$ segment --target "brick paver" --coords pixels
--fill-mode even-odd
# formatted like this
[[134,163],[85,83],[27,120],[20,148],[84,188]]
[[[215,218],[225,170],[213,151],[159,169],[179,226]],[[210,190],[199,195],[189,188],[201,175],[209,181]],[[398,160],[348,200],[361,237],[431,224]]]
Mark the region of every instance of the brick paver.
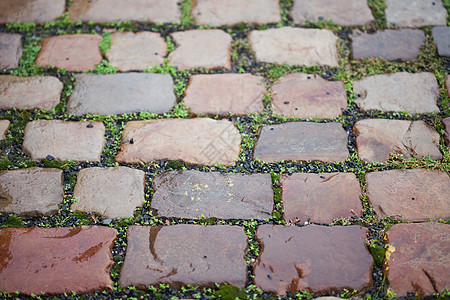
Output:
[[10,125],[10,121],[8,120],[0,120],[0,140],[4,139],[6,136]]
[[105,75],[89,74],[75,74],[76,85],[73,92],[70,97],[67,106],[67,113],[79,116],[86,114],[100,114],[105,115],[131,113],[144,111],[155,113],[162,113],[167,112],[172,108],[176,101],[176,99],[173,88],[173,80],[171,76],[167,74],[128,73],[110,74]]
[[388,244],[386,262],[384,266],[384,271],[389,282],[390,289],[399,297],[407,296],[408,293],[416,294],[418,298],[437,293],[441,293],[450,286],[450,255],[450,225],[441,223],[421,223],[419,224],[396,224],[389,228],[386,236]]
[[23,146],[23,150],[26,154],[30,155],[33,160],[42,160],[51,157],[58,159],[62,161],[71,160],[79,162],[88,161],[94,162],[100,160],[100,156],[105,143],[104,135],[105,131],[105,127],[102,122],[91,122],[87,121],[79,122],[69,122],[58,120],[36,120],[28,123],[25,129]]
[[285,295],[287,291],[294,293],[300,290],[321,294],[327,294],[333,292],[339,292],[345,289],[364,291],[372,284],[372,257],[365,246],[366,230],[358,226],[350,226],[342,227],[338,226],[330,227],[311,225],[301,228],[294,226],[290,227],[267,225],[260,225],[257,230],[257,237],[262,249],[254,267],[255,285],[265,291],[281,295]]
[[63,89],[63,83],[55,77],[47,76],[42,76],[20,77],[9,75],[0,75],[0,110],[6,110],[15,108],[18,109],[51,109],[58,105],[60,101],[61,93]]
[[119,285],[124,286],[132,285],[142,289],[147,289],[149,285],[168,284],[173,288],[179,288],[188,284],[209,287],[214,287],[216,283],[228,283],[235,286],[244,287],[247,279],[247,266],[244,257],[247,246],[247,238],[242,227],[224,225],[220,226],[183,225],[146,227],[136,226],[130,226],[127,233],[128,245],[124,264],[121,271]]
[[63,15],[65,7],[65,0],[35,0],[31,1],[29,0],[2,0],[0,3],[0,24],[12,22],[17,22],[26,23],[30,22],[39,23],[46,23],[54,20]]
[[442,122],[444,126],[444,136],[446,144],[447,145],[449,145],[450,143],[450,117],[448,117],[444,119],[443,118]]
[[446,10],[443,5],[441,0],[386,0],[386,4],[387,6],[385,10],[386,17],[388,24],[400,27],[415,27],[439,25],[446,25]]
[[273,199],[272,182],[269,174],[253,174],[249,175],[237,174],[206,173],[192,170],[167,172],[159,175],[153,180],[153,188],[155,192],[150,207],[156,210],[158,216],[173,218],[198,219],[202,216],[206,218],[233,219],[267,219],[271,217],[273,206]]
[[440,56],[444,56],[449,57],[450,55],[450,27],[434,27],[432,30],[433,39],[437,46],[438,52]]
[[16,34],[0,33],[0,69],[12,69],[18,67],[20,57],[22,56],[22,47],[21,38],[22,38],[20,34]]

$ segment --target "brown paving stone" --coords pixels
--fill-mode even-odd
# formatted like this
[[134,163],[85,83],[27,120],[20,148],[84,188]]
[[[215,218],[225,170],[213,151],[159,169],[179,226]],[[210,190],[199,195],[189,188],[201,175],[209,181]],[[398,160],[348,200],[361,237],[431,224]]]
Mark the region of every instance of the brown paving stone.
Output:
[[450,190],[450,177],[444,172],[436,170],[432,171],[424,169],[413,169],[409,170],[393,170],[370,173],[366,175],[367,189],[368,198],[377,214],[379,218],[388,217],[398,218],[407,221],[425,221],[431,219],[450,219],[450,204],[449,200]]
[[436,103],[439,97],[439,89],[437,81],[433,74],[427,72],[412,74],[404,72],[398,73],[386,74],[369,76],[353,83],[355,93],[360,97],[355,101],[362,111],[379,110],[387,112],[398,111],[406,111],[412,114],[421,113],[427,113],[440,112]]
[[139,112],[143,111],[155,113],[162,113],[167,112],[172,108],[176,101],[176,99],[173,88],[173,80],[171,76],[167,74],[129,73],[100,75],[96,74],[78,74],[74,75],[77,84],[69,99],[67,106],[67,113],[79,116],[86,114],[98,114],[107,115]]
[[352,53],[354,59],[379,58],[392,61],[399,59],[405,61],[417,59],[419,55],[419,51],[425,40],[425,36],[423,31],[414,29],[402,29],[400,30],[390,30],[378,31],[373,34],[362,33],[358,30],[353,31],[352,38]]
[[195,75],[190,77],[190,81],[183,101],[186,106],[190,107],[190,111],[195,114],[208,115],[217,115],[224,116],[231,112],[235,115],[243,115],[262,112],[264,108],[263,103],[264,94],[266,90],[261,77],[250,74],[212,74],[208,75]]
[[439,56],[445,56],[449,57],[450,55],[450,27],[434,27],[432,30],[433,39],[437,46]]
[[77,198],[77,202],[71,206],[71,209],[87,212],[95,212],[107,218],[121,218],[132,217],[134,211],[137,207],[142,205],[145,199],[144,190],[145,173],[143,171],[121,166],[112,168],[100,168],[96,167],[79,170],[73,196]]
[[284,218],[286,221],[298,219],[303,222],[308,221],[318,223],[331,223],[333,219],[347,217],[358,216],[362,216],[362,204],[360,198],[362,196],[359,181],[353,173],[326,173],[314,174],[297,173],[290,175],[282,175],[281,179],[282,189],[282,201],[284,213]]
[[449,95],[450,98],[450,75],[447,75],[445,78],[445,86],[447,90],[447,94]]
[[178,4],[178,0],[73,0],[72,4],[69,9],[69,17],[74,21],[82,21],[87,22],[92,20],[99,23],[105,23],[119,21],[130,21],[150,23],[163,23],[180,22],[181,14]]
[[272,88],[272,103],[274,112],[286,117],[309,118],[331,118],[338,117],[347,106],[347,98],[343,82],[336,82],[328,81],[319,76],[311,75],[313,74],[294,73],[282,77]]
[[26,228],[10,228],[0,229],[0,290],[7,293],[13,293],[17,291],[24,295],[39,294],[44,291],[48,295],[76,293],[87,293],[104,290],[112,291],[113,283],[108,272],[113,264],[111,252],[117,233],[115,229],[105,227],[87,226],[73,228],[40,228],[36,227]]
[[336,226],[330,227],[314,225],[309,225],[305,227],[299,227],[295,226],[289,227],[273,225],[259,225],[257,231],[257,237],[261,247],[261,252],[254,266],[255,285],[265,291],[285,295],[287,291],[293,293],[302,290],[318,294],[328,294],[332,292],[339,292],[345,289],[363,291],[372,286],[372,270],[373,260],[365,245],[366,230],[359,226]]
[[166,43],[162,37],[158,33],[148,32],[139,32],[135,33],[131,32],[117,32],[111,34],[111,46],[106,55],[107,58],[111,65],[117,67],[119,71],[142,71],[152,66],[160,64],[164,62],[164,57],[167,53],[166,48]]
[[344,161],[349,155],[347,147],[347,136],[341,124],[337,123],[290,122],[284,124],[265,126],[263,127],[255,147],[254,158],[270,163],[285,160],[289,161],[293,160],[298,161],[314,160],[328,162]]
[[386,161],[391,153],[403,155],[407,159],[411,158],[411,154],[420,157],[430,155],[432,159],[438,160],[442,159],[442,155],[437,147],[440,137],[434,128],[421,121],[394,120],[378,119],[367,119],[356,122],[353,130],[356,136],[356,140],[357,152],[361,159],[367,162],[382,162]]
[[53,66],[60,69],[65,69],[68,71],[87,71],[95,68],[95,65],[101,62],[102,56],[99,47],[102,37],[97,34],[73,34],[71,35],[63,35],[46,38],[42,40],[42,48],[35,61],[35,64],[45,67],[49,67]]
[[125,261],[120,274],[119,285],[124,286],[134,285],[138,288],[147,289],[149,285],[168,284],[173,288],[179,288],[188,284],[203,287],[214,287],[215,283],[222,284],[226,282],[235,286],[244,287],[247,279],[247,265],[244,259],[247,246],[247,238],[242,227],[224,225],[220,226],[205,226],[180,224],[172,226],[129,226],[127,233],[128,243]]
[[42,160],[48,157],[49,155],[62,161],[69,160],[80,162],[89,161],[93,162],[100,161],[100,157],[105,143],[104,135],[105,131],[105,127],[102,122],[67,122],[59,120],[36,120],[26,124],[23,146],[23,151],[34,160]]
[[235,25],[244,22],[254,24],[277,23],[281,21],[279,4],[278,0],[230,0],[226,1],[216,0],[197,0],[193,2],[192,9],[192,13],[198,25],[210,25],[214,26],[231,25]]
[[58,78],[49,76],[42,76],[20,77],[8,75],[0,75],[0,110],[9,110],[14,108],[19,109],[51,109],[58,105],[60,101],[61,93],[63,88],[63,84]]
[[367,0],[317,0],[313,1],[305,0],[294,0],[294,4],[291,13],[292,18],[296,24],[303,24],[308,20],[314,22],[321,20],[332,20],[335,25],[350,26],[364,25],[375,20],[367,3]]
[[131,164],[138,163],[142,164],[150,161],[161,160],[180,160],[189,164],[208,165],[220,164],[227,165],[233,165],[239,156],[241,137],[239,132],[233,124],[233,123],[227,120],[214,120],[206,118],[200,118],[196,119],[171,119],[161,120],[131,121],[127,123],[122,135],[122,144],[120,148],[120,152],[116,158],[116,162]]
[[18,67],[19,61],[22,55],[22,47],[21,40],[22,36],[20,34],[16,34],[0,33],[0,69],[12,69]]
[[4,139],[6,136],[9,128],[10,122],[7,120],[0,120],[0,140]]
[[337,53],[337,48],[336,44],[338,39],[331,31],[323,29],[309,29],[299,28],[283,27],[264,30],[254,30],[249,33],[249,41],[255,53],[255,57],[257,62],[273,63],[295,65],[319,65],[338,66]]
[[153,180],[154,194],[151,203],[151,208],[156,209],[158,216],[173,218],[199,219],[202,215],[206,218],[233,219],[267,219],[271,217],[273,206],[273,195],[271,178],[269,174],[229,174],[223,175],[219,173],[202,172],[193,170],[167,172],[159,175]]
[[442,119],[442,124],[443,122],[445,133],[444,131],[444,136],[446,144],[447,145],[449,145],[450,143],[450,117],[446,117],[448,118]]
[[422,297],[436,293],[441,293],[450,287],[450,245],[450,225],[441,223],[421,223],[419,224],[396,224],[391,227],[386,234],[388,246],[387,251],[388,255],[384,267],[384,272],[387,276],[389,283],[389,288],[395,292],[397,297],[407,296],[408,293],[417,294],[418,297]]
[[186,70],[196,68],[216,69],[220,68],[231,69],[231,63],[230,50],[232,39],[230,35],[222,30],[218,29],[213,29],[209,30],[190,30],[172,33],[171,35],[176,45],[175,50],[169,54],[170,63],[182,70]]
[[58,204],[63,203],[63,171],[59,169],[49,168],[34,168],[23,169],[8,171],[0,171],[0,212],[6,214],[13,213],[19,216],[28,217],[33,217],[48,216],[54,214],[58,211]]
[[65,0],[2,0],[0,3],[0,24],[12,22],[17,22],[26,23],[30,22],[39,23],[46,23],[54,20],[63,15],[65,8]]
[[386,0],[386,6],[385,12],[388,25],[392,25],[400,27],[415,27],[439,25],[446,25],[446,10],[443,5],[441,0]]

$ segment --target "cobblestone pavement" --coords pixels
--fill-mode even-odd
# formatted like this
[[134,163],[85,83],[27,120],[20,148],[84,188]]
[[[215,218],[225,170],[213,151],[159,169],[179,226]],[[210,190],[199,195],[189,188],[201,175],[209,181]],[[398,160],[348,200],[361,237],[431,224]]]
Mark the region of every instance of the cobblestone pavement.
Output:
[[273,299],[347,298],[384,299],[399,297],[442,299],[450,298],[450,109],[450,0],[0,0],[0,298],[117,299]]

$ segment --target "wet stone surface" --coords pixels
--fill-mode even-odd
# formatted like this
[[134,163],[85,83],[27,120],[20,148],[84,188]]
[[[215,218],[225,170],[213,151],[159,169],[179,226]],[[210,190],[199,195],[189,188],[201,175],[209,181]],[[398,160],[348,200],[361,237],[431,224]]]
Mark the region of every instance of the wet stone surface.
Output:
[[63,171],[59,169],[49,168],[38,168],[35,167],[31,168],[8,171],[0,171],[0,212],[6,214],[13,213],[19,216],[26,217],[31,217],[48,216],[54,214],[58,211],[58,204],[63,203]]
[[34,160],[42,160],[48,158],[55,158],[62,161],[71,160],[79,162],[89,161],[94,162],[99,161],[105,142],[104,136],[105,132],[105,127],[102,122],[91,122],[87,121],[79,122],[68,122],[57,120],[37,120],[27,123],[25,130],[23,146],[23,151]]
[[161,113],[168,112],[176,102],[176,98],[173,89],[173,78],[168,74],[130,73],[122,73],[120,74],[109,74],[105,75],[91,74],[75,74],[74,76],[76,83],[74,90],[69,99],[67,106],[68,113],[79,116],[86,114],[100,114],[105,115],[141,112]]
[[11,22],[16,22],[27,23],[31,22],[38,23],[46,23],[54,20],[63,15],[65,7],[65,0],[2,0],[0,3],[0,24],[3,24]]
[[269,174],[253,174],[249,175],[239,174],[229,174],[223,175],[219,173],[201,172],[193,170],[167,172],[156,176],[153,183],[154,194],[151,203],[151,208],[156,209],[159,217],[197,219],[202,216],[206,218],[233,219],[267,219],[271,217],[273,206],[273,195],[271,178]]
[[203,287],[214,287],[215,283],[222,284],[226,282],[233,286],[244,287],[247,279],[247,265],[244,257],[247,246],[247,238],[242,227],[223,225],[217,226],[181,225],[170,226],[154,226],[150,227],[130,226],[127,232],[128,243],[125,261],[120,274],[119,285],[124,286],[132,285],[142,289],[147,289],[149,285],[168,284],[173,288],[179,288],[188,284]]
[[450,57],[450,27],[434,27],[432,30],[433,39],[436,44],[438,51],[438,55],[443,56]]
[[10,122],[11,121],[5,120],[0,120],[0,140],[5,138],[7,134],[9,128]]
[[77,210],[87,212],[94,212],[98,213],[106,218],[123,218],[132,217],[135,209],[143,204],[145,199],[144,188],[145,173],[143,171],[121,166],[112,168],[89,168],[80,170],[77,176],[77,184],[75,185],[73,197],[77,198],[77,202],[71,206],[71,210]]
[[51,109],[60,103],[60,99],[63,88],[63,84],[58,78],[49,76],[40,76],[20,77],[9,75],[0,75],[0,110],[17,109]]
[[0,290],[7,293],[13,293],[17,291],[24,295],[40,295],[42,291],[48,295],[70,293],[86,293],[105,290],[111,292],[113,283],[109,274],[109,270],[113,264],[111,252],[116,236],[116,230],[111,228],[91,226],[87,227],[67,228],[63,227],[55,228],[10,228],[0,229]]
[[367,119],[356,122],[353,131],[356,136],[356,144],[359,157],[366,162],[383,162],[388,159],[390,153],[399,154],[408,159],[414,154],[415,156],[422,157],[430,155],[432,159],[438,160],[442,159],[442,155],[438,147],[440,136],[438,132],[432,127],[428,125],[423,121],[390,120],[384,119]]
[[446,144],[447,145],[449,145],[450,143],[450,117],[448,117],[444,119],[443,118],[442,122],[444,126],[444,130],[445,130],[444,136]]
[[22,38],[20,34],[14,34],[0,33],[0,69],[12,69],[18,67],[19,60],[22,55],[22,49],[21,38]]
[[343,82],[334,82],[328,81],[319,76],[311,74],[295,73],[284,76],[276,83],[272,86],[272,99],[273,111],[278,114],[288,117],[306,118],[320,118],[325,119],[338,117],[347,106],[347,98]]
[[262,129],[260,135],[255,147],[254,158],[267,162],[278,162],[283,160],[290,161],[299,161],[314,160],[328,162],[344,161],[349,155],[347,147],[347,135],[340,123],[324,123],[302,122],[289,122],[284,124],[265,126]]
[[388,112],[397,111],[408,112],[412,114],[421,113],[428,113],[439,112],[437,101],[439,97],[439,89],[437,81],[433,74],[427,72],[412,74],[403,72],[387,74],[369,76],[353,83],[355,92],[359,97],[355,102],[362,111],[377,110]]
[[230,111],[235,115],[243,115],[262,112],[264,108],[263,103],[264,94],[266,90],[261,77],[250,74],[213,74],[209,75],[194,75],[190,77],[190,81],[183,100],[185,106],[190,107],[190,112],[202,115],[216,115],[223,116],[228,115]]
[[306,221],[317,223],[330,223],[337,218],[344,218],[362,215],[361,190],[359,182],[354,173],[327,173],[313,174],[298,173],[290,175],[281,175],[282,193],[282,202],[285,221],[294,221],[298,219],[303,223]]
[[400,27],[419,27],[423,26],[446,25],[446,10],[443,5],[441,0],[386,0],[386,6],[385,12],[388,25],[392,25]]
[[407,296],[408,293],[417,294],[418,297],[422,297],[436,293],[441,293],[450,286],[450,255],[450,225],[442,223],[420,223],[418,224],[396,224],[391,227],[386,234],[388,246],[387,251],[388,255],[384,267],[384,272],[387,276],[389,283],[389,287],[395,292],[397,297]]
[[436,170],[432,171],[421,169],[412,169],[410,170],[393,170],[370,173],[366,175],[367,189],[368,198],[379,218],[387,217],[391,217],[408,221],[426,221],[430,219],[450,219],[450,205],[449,201],[450,189],[450,177],[444,172]]
[[359,226],[338,226],[330,227],[314,225],[303,227],[294,226],[290,227],[267,225],[260,225],[257,230],[257,237],[262,249],[254,267],[254,284],[264,291],[284,295],[288,291],[292,293],[302,290],[318,294],[328,294],[332,292],[340,292],[344,289],[364,291],[372,284],[372,268],[373,262],[372,257],[365,245],[366,230]]

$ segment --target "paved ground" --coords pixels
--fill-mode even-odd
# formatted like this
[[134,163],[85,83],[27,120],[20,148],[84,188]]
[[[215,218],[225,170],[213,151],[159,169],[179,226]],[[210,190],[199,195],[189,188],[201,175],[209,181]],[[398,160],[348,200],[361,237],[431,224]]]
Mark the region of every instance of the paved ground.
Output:
[[199,0],[195,1],[159,0],[0,0],[0,293],[3,298],[52,296],[67,299],[221,298],[228,299],[308,298],[323,296],[356,297],[368,299],[432,296],[441,299],[450,298],[450,152],[448,146],[450,130],[450,2],[446,0]]

